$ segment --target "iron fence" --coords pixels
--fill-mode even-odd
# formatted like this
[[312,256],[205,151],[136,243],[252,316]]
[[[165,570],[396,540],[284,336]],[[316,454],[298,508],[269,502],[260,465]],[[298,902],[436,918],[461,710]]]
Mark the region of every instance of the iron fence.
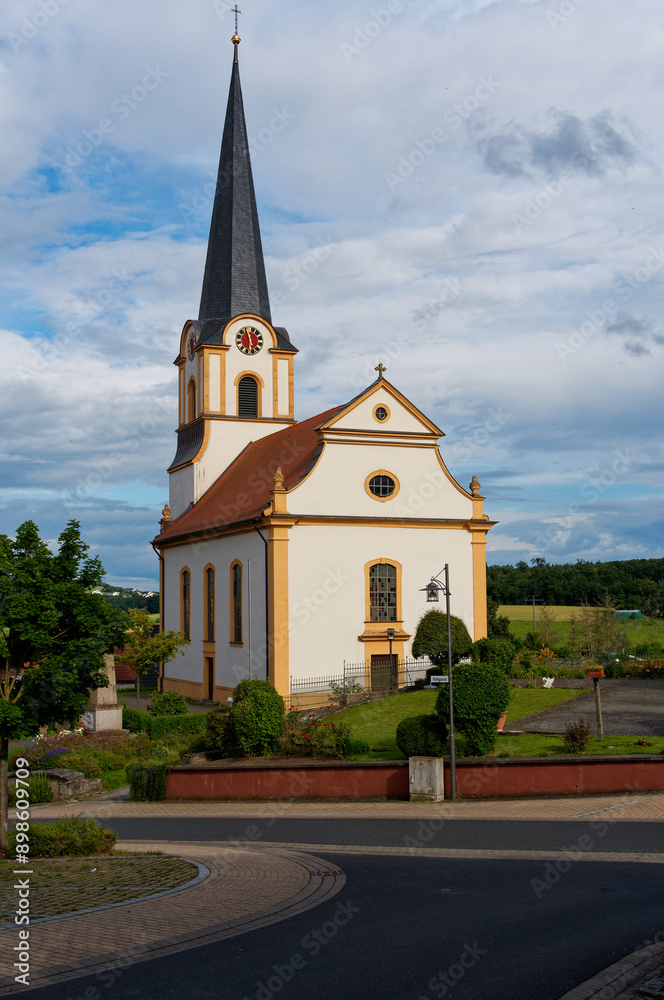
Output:
[[416,680],[425,678],[426,672],[432,665],[427,657],[399,659],[388,655],[380,657],[373,656],[371,663],[344,663],[342,672],[335,675],[302,679],[290,679],[290,705],[297,709],[315,708],[335,704],[351,704],[355,701],[365,700],[367,695],[394,692],[413,685]]

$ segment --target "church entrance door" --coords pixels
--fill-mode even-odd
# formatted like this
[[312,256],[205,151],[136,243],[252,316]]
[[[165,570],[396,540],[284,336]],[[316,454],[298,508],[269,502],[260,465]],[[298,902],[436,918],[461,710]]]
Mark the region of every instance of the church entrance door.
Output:
[[375,654],[371,656],[370,670],[371,668],[371,690],[389,690],[396,689],[398,685],[398,668],[397,655],[381,654]]

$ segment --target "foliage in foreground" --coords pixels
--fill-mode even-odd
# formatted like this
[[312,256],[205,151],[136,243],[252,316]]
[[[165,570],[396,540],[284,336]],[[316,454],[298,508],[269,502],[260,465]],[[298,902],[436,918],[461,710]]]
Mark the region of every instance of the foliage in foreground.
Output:
[[153,694],[147,709],[150,714],[154,716],[183,716],[189,714],[189,705],[185,697],[172,690]]
[[562,737],[563,743],[567,752],[572,753],[584,753],[591,736],[591,731],[585,719],[582,718],[577,721],[572,721],[568,724]]
[[433,714],[410,716],[402,720],[398,725],[396,731],[396,742],[400,750],[406,757],[417,756],[430,756],[439,757],[444,755],[447,735],[447,727],[445,723],[440,717]]
[[[465,738],[466,750],[469,756],[483,756],[495,746],[497,721],[508,708],[510,697],[509,685],[504,673],[496,667],[482,664],[462,664],[455,667],[453,678],[454,690],[454,725]],[[436,699],[435,713],[449,725],[449,691],[441,688]]]
[[[116,833],[102,826],[95,820],[78,815],[64,817],[52,823],[34,823],[30,825],[30,856],[35,857],[85,856],[110,853],[113,849],[117,838]],[[10,829],[9,838],[10,853],[15,853],[17,841],[17,832]]]
[[127,767],[127,775],[130,786],[130,796],[133,801],[164,801],[166,796],[168,765],[164,763],[138,762]]
[[[448,651],[447,628],[447,615],[439,610],[434,609],[425,613],[419,621],[412,647],[413,656],[418,657],[427,655],[435,666],[442,666],[447,664]],[[450,622],[452,657],[452,663],[456,664],[461,659],[469,655],[472,647],[472,641],[465,624],[461,618],[451,615]]]

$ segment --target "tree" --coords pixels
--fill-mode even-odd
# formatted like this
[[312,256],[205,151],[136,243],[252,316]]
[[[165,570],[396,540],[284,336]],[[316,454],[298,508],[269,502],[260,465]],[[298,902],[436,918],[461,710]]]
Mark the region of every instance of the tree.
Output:
[[125,617],[130,627],[124,641],[124,651],[127,662],[136,671],[136,704],[139,708],[140,675],[145,674],[158,662],[166,663],[173,659],[183,651],[183,647],[189,644],[189,640],[185,639],[180,632],[172,630],[154,633],[155,627],[150,615],[146,610],[133,608],[127,611]]
[[489,639],[499,638],[514,641],[514,637],[511,632],[510,627],[510,620],[508,616],[498,614],[499,608],[498,603],[489,597],[487,600],[487,634]]
[[88,546],[81,540],[79,523],[71,520],[59,537],[57,552],[53,553],[39,535],[37,526],[30,520],[19,526],[14,540],[5,535],[0,535],[0,655],[4,663],[4,672],[0,671],[0,849],[7,850],[8,811],[7,780],[9,741],[35,735],[41,726],[67,722],[75,724],[88,705],[90,690],[108,685],[103,656],[122,641],[122,616],[91,590],[101,583],[104,573],[100,559],[87,557]]
[[[413,654],[416,658],[427,654],[433,664],[440,667],[447,663],[448,646],[447,637],[447,615],[439,610],[433,609],[424,614],[418,624],[412,648]],[[469,655],[471,651],[472,641],[465,624],[461,618],[451,615],[450,619],[452,647],[452,661],[454,665],[461,659]]]
[[[454,724],[465,738],[468,756],[483,756],[491,750],[495,744],[497,720],[507,710],[510,698],[508,681],[503,671],[490,664],[460,664],[454,671]],[[450,709],[448,692],[441,689],[438,693],[434,711],[448,726]]]

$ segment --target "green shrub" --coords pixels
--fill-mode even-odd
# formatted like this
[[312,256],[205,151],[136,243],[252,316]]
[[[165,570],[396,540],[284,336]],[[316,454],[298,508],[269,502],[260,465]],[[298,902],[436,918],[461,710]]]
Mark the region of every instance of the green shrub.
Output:
[[[496,738],[496,723],[508,707],[510,696],[508,681],[503,671],[494,666],[481,664],[460,664],[454,670],[453,678],[454,696],[454,725],[465,738],[466,749],[469,756],[482,756],[493,748]],[[449,691],[440,690],[436,699],[435,714],[449,724]]]
[[[413,656],[418,657],[428,655],[432,663],[438,666],[446,665],[448,660],[447,623],[447,614],[433,608],[424,614],[418,624],[415,638],[412,647]],[[472,647],[472,641],[465,624],[461,618],[451,615],[450,620],[452,655],[453,665],[470,654]]]
[[147,712],[129,709],[123,709],[123,727],[135,733],[145,732],[151,739],[157,739],[167,734],[196,734],[204,732],[206,713],[201,713],[181,715],[151,715]]
[[156,740],[166,735],[178,735],[201,734],[206,730],[206,713],[197,713],[184,716],[157,716],[151,719],[148,733],[151,739]]
[[370,745],[363,740],[350,737],[346,743],[344,756],[348,759],[353,759],[361,757],[368,753],[370,750]]
[[304,716],[292,710],[286,718],[282,743],[282,751],[288,754],[311,756],[322,755],[331,755],[341,758],[347,757],[351,743],[363,743],[363,741],[352,741],[350,727],[344,723],[323,721],[312,715]]
[[151,697],[148,707],[148,712],[154,716],[180,716],[189,714],[189,706],[187,700],[181,695],[173,691],[165,691],[167,692],[157,693]]
[[285,712],[283,699],[269,682],[261,680],[243,680],[235,688],[233,694],[232,716],[239,747],[244,755],[267,756],[278,750],[283,733]]
[[416,756],[430,756],[439,757],[444,755],[445,749],[444,745],[447,735],[447,726],[441,718],[430,714],[412,716],[402,719],[396,730],[396,741],[399,748],[407,757]]
[[149,713],[135,709],[123,708],[122,719],[122,724],[123,728],[135,733],[148,731],[151,720]]
[[206,748],[212,751],[220,752],[224,757],[236,757],[241,755],[241,750],[238,743],[231,710],[228,705],[218,704],[206,715],[206,726],[204,738]]
[[91,756],[87,754],[68,753],[60,758],[57,765],[59,767],[64,768],[83,773],[86,778],[99,778],[102,772],[100,764]]
[[[40,773],[32,775],[29,779],[28,784],[28,796],[31,804],[51,802],[53,799],[53,793],[49,783],[47,775]],[[8,793],[10,806],[15,805],[15,788],[11,787]]]
[[[117,837],[116,833],[100,825],[97,821],[78,815],[64,817],[53,823],[31,823],[29,832],[31,857],[51,857],[84,856],[108,853],[112,851]],[[9,834],[10,852],[15,853],[17,838],[16,831],[12,829]]]
[[482,663],[488,663],[501,669],[508,677],[512,677],[513,666],[516,650],[513,644],[508,638],[482,638],[473,644],[473,658]]
[[568,723],[562,738],[566,750],[570,753],[583,753],[591,736],[590,728],[583,717],[579,720]]
[[161,762],[138,762],[127,767],[127,777],[129,781],[131,799],[137,801],[165,801],[166,795],[168,765]]

